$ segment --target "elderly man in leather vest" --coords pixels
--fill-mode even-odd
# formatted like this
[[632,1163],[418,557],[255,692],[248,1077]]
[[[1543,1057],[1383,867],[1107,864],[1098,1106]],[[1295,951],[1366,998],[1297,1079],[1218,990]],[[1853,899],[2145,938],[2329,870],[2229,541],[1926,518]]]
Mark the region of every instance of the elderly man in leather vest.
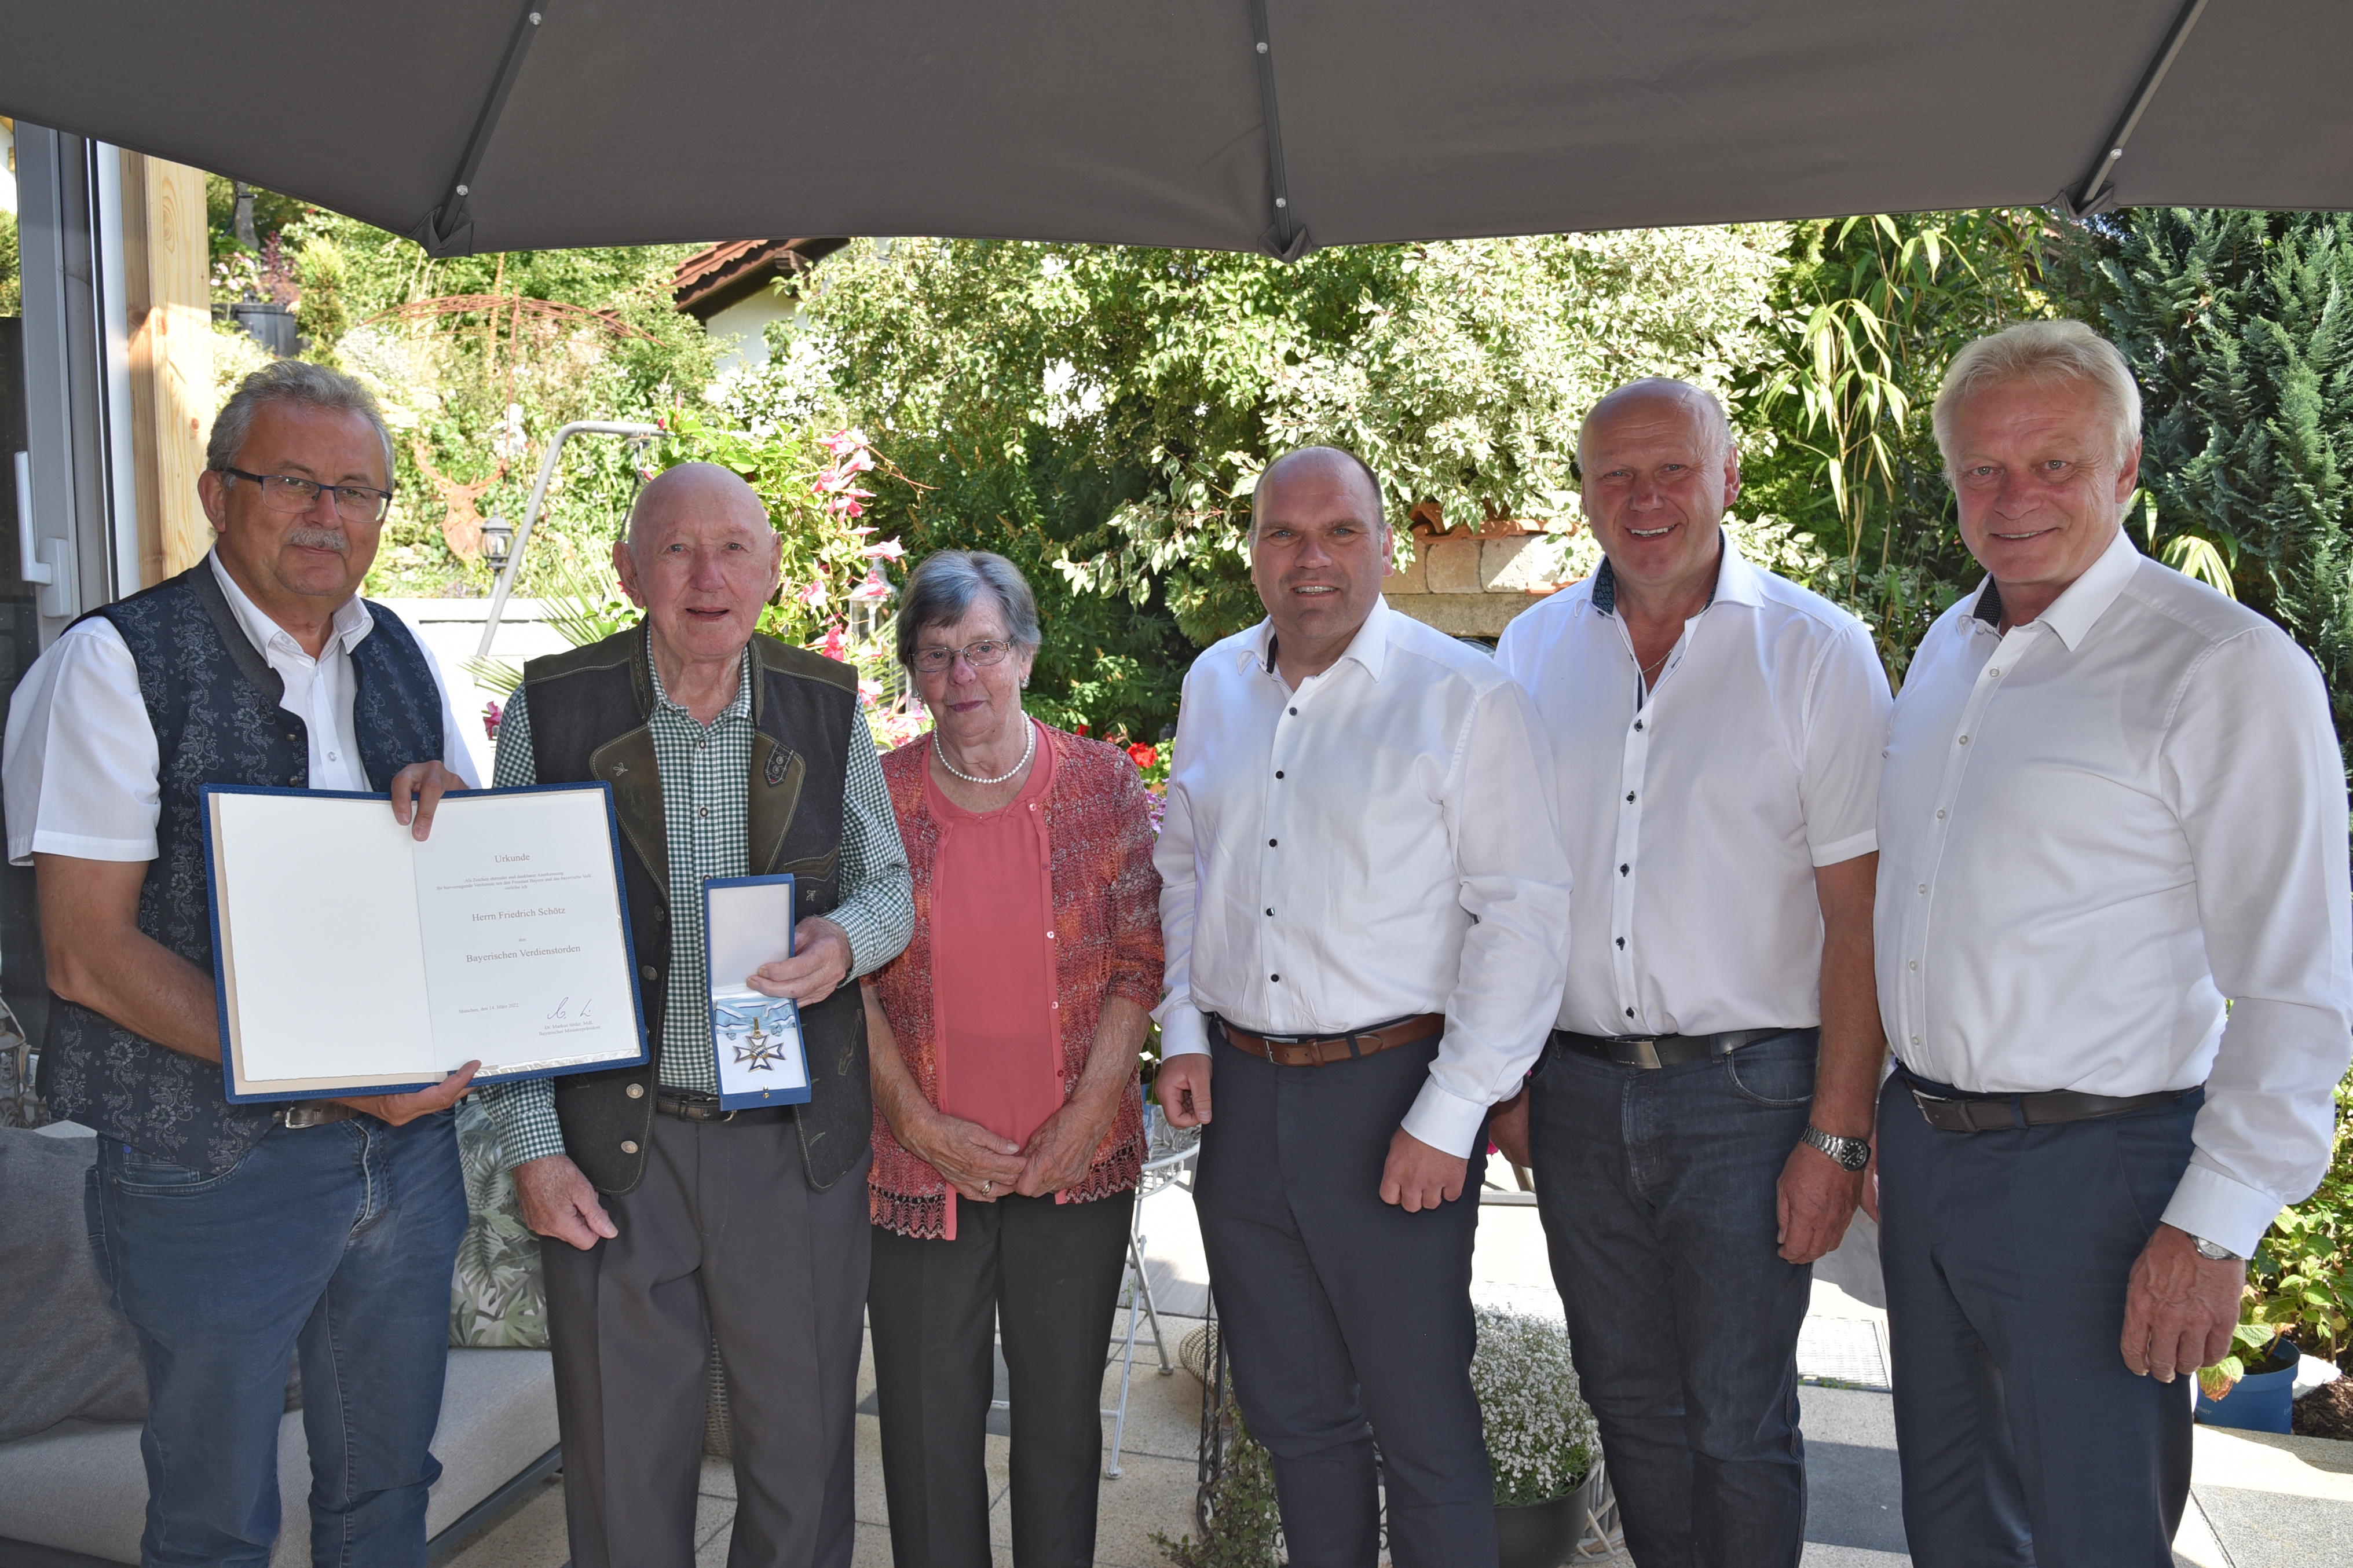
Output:
[[[871,1113],[863,1012],[853,980],[898,954],[913,925],[909,869],[851,668],[754,633],[761,608],[779,584],[780,542],[751,488],[725,468],[691,464],[664,472],[641,492],[614,559],[624,590],[647,612],[641,625],[593,646],[531,662],[501,722],[494,780],[501,786],[601,779],[613,785],[650,1056],[649,1065],[484,1090],[532,1229],[556,1244],[543,1247],[574,1564],[580,1568],[646,1568],[691,1563],[710,1348],[715,1336],[728,1377],[738,1496],[730,1563],[846,1568],[852,1552],[854,1401],[870,1259],[865,1185]],[[705,879],[786,872],[797,877],[794,956],[751,977],[759,988],[797,1002],[814,1095],[805,1105],[726,1113],[718,1107],[702,924]]]
[[[208,783],[392,793],[395,814],[422,839],[441,793],[474,781],[435,666],[396,616],[358,597],[390,498],[393,448],[370,395],[347,376],[290,360],[249,375],[215,421],[198,492],[218,542],[193,569],[82,618],[28,670],[10,706],[5,776],[10,859],[35,866],[52,1006],[38,1085],[51,1110],[99,1133],[87,1201],[100,1270],[138,1337],[150,1390],[142,1449],[149,1488],[142,1563],[263,1564],[279,1532],[278,1445],[289,1356],[299,1352],[313,1476],[309,1500],[314,1555],[366,1568],[421,1564],[446,1350],[450,1271],[467,1213],[450,1110],[472,1068],[419,1093],[280,1105],[230,1103],[224,1095],[199,790]],[[350,923],[366,915],[324,884],[315,897]]]

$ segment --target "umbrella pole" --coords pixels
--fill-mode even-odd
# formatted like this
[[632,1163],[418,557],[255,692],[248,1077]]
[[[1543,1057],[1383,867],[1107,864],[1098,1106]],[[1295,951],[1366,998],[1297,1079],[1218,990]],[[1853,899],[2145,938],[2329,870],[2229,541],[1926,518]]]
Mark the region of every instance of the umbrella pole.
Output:
[[635,422],[576,421],[563,426],[550,441],[510,552],[497,578],[476,658],[487,658],[522,563],[534,522],[539,515],[563,447],[571,437],[581,434],[607,434],[646,439],[663,434],[659,426]]

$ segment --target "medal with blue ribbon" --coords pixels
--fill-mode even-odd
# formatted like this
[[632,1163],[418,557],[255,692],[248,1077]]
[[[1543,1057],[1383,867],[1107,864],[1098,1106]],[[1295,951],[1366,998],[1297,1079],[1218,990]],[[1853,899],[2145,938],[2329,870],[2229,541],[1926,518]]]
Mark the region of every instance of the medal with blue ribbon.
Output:
[[794,1005],[789,999],[776,998],[762,1002],[747,1002],[736,1005],[715,1004],[721,1037],[734,1050],[734,1062],[747,1070],[774,1071],[778,1063],[785,1060],[785,1026],[792,1020]]

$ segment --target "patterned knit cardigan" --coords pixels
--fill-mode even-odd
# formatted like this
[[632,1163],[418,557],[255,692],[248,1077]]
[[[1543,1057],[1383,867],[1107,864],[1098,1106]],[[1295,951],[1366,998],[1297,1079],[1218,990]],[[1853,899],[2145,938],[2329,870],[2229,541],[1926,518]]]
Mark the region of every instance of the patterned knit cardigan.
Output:
[[[1050,841],[1065,1095],[1073,1091],[1086,1065],[1105,998],[1121,996],[1148,1010],[1161,999],[1164,959],[1149,798],[1133,761],[1114,746],[1046,727],[1057,769],[1044,813]],[[940,843],[940,826],[926,807],[924,785],[930,741],[927,734],[886,754],[881,763],[913,872],[915,925],[905,952],[871,977],[908,1068],[927,1100],[938,1103],[934,976],[931,959],[932,879]],[[948,1185],[940,1173],[893,1139],[878,1101],[873,1120],[870,1199],[872,1222],[911,1237],[937,1238],[944,1235]],[[1139,1184],[1144,1146],[1140,1089],[1134,1079],[1088,1172],[1063,1194],[1068,1201],[1088,1201],[1129,1190]]]

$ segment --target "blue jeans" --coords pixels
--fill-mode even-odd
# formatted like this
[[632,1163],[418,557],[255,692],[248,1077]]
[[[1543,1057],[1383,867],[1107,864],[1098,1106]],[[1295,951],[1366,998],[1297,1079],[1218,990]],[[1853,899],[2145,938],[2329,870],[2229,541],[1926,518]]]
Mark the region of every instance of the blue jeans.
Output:
[[1531,1085],[1530,1152],[1556,1284],[1562,1296],[1582,1393],[1596,1415],[1631,1556],[1645,1568],[1796,1565],[1802,1547],[1806,1497],[1794,1349],[1810,1299],[1811,1270],[1778,1257],[1776,1182],[1807,1122],[1813,1091],[1818,1030],[1769,1037],[1726,1058],[1651,1069],[1616,1066],[1554,1044]]
[[364,1116],[315,1128],[271,1131],[234,1169],[216,1176],[159,1161],[116,1141],[101,1140],[87,1194],[100,1271],[138,1336],[148,1380],[151,1408],[141,1442],[150,1490],[141,1555],[144,1564],[267,1564],[279,1529],[278,1442],[289,1358],[299,1352],[311,1468],[312,1563],[320,1568],[422,1568],[427,1490],[441,1470],[429,1450],[442,1400],[452,1266],[468,1215],[450,1111],[396,1128]]

